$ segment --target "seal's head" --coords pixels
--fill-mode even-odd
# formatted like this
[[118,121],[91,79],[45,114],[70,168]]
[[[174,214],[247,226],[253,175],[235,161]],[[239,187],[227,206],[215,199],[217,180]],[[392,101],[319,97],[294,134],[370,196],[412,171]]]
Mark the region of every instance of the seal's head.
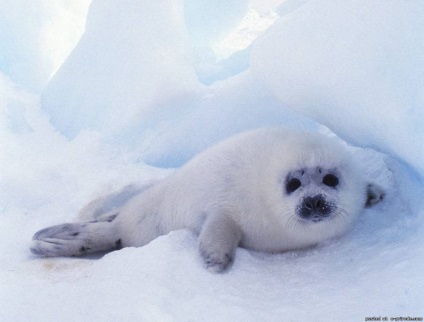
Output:
[[339,142],[320,136],[305,135],[296,136],[290,143],[290,154],[284,154],[284,165],[280,174],[280,196],[281,200],[280,217],[285,226],[289,228],[284,233],[300,245],[310,245],[343,234],[351,225],[364,208],[379,202],[385,194],[374,185],[368,185],[365,179],[353,158],[352,154]]
[[298,220],[304,223],[317,223],[326,220],[331,220],[333,216],[344,216],[348,215],[340,203],[340,196],[341,189],[339,185],[341,184],[340,175],[338,169],[326,169],[319,167],[307,168],[292,171],[288,174],[285,180],[285,192],[288,196],[295,194],[298,201],[295,207],[295,214]]

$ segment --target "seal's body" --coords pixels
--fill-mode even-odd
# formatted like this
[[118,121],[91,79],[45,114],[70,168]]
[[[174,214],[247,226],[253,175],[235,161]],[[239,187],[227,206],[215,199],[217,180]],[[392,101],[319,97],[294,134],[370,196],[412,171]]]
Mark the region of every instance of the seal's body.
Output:
[[108,250],[129,246],[142,246],[159,236],[178,229],[187,228],[199,233],[199,249],[207,267],[217,272],[226,269],[233,257],[236,246],[260,251],[277,252],[308,247],[344,233],[364,207],[375,204],[382,199],[383,193],[376,187],[366,183],[351,159],[351,155],[336,141],[317,134],[276,129],[261,129],[241,134],[208,149],[166,178],[140,191],[129,189],[128,198],[121,206],[107,211],[97,212],[93,221],[55,226],[42,230],[35,235],[31,249],[34,254],[48,256],[77,256],[91,252]]

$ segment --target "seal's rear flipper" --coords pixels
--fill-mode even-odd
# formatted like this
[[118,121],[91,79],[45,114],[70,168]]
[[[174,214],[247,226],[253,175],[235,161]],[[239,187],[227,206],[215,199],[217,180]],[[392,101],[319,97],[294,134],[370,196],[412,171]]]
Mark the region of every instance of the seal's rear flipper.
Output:
[[105,221],[100,222],[71,223],[53,226],[41,230],[34,235],[32,243],[30,247],[31,252],[36,255],[49,257],[60,256],[81,256],[90,253],[119,249],[121,245],[120,238],[116,236],[113,222]]
[[157,182],[155,181],[143,184],[144,185],[134,184],[128,185],[121,189],[105,196],[100,197],[92,201],[85,206],[80,210],[79,215],[80,220],[85,221],[95,220],[96,221],[104,221],[100,219],[106,214],[114,213],[118,213],[127,202],[134,197],[139,194],[143,192],[152,186]]

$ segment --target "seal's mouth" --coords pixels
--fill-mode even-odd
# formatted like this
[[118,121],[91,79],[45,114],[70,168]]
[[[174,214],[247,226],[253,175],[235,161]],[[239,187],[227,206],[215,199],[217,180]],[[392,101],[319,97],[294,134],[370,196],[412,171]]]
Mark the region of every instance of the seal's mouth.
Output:
[[317,223],[330,220],[331,215],[324,217],[320,215],[315,215],[313,216],[308,219],[305,219],[310,222]]
[[302,218],[301,216],[297,216],[297,220],[301,223],[305,225],[312,225],[317,224],[330,222],[334,217],[335,216],[331,215],[324,217],[317,215],[318,216],[314,216],[307,218]]

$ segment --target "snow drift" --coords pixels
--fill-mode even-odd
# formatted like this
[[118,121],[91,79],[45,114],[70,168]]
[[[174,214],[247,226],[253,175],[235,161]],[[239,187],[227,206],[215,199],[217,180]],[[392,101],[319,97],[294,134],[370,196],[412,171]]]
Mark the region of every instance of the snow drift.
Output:
[[183,113],[185,108],[169,107],[169,100],[182,102],[189,95],[197,90],[198,85],[194,70],[190,64],[186,31],[183,24],[183,8],[182,1],[119,1],[93,1],[88,14],[85,33],[73,52],[48,85],[42,96],[43,109],[51,116],[51,120],[67,137],[74,137],[82,129],[94,129],[109,135],[118,135],[134,127],[149,127],[148,117],[152,113],[163,116],[171,113]]
[[341,2],[327,1],[310,1],[276,23],[256,42],[251,63],[253,74],[283,102],[299,112],[310,117],[327,126],[344,139],[357,145],[371,147],[387,152],[413,165],[420,173],[424,174],[424,85],[424,3],[419,1],[367,1],[350,0]]

